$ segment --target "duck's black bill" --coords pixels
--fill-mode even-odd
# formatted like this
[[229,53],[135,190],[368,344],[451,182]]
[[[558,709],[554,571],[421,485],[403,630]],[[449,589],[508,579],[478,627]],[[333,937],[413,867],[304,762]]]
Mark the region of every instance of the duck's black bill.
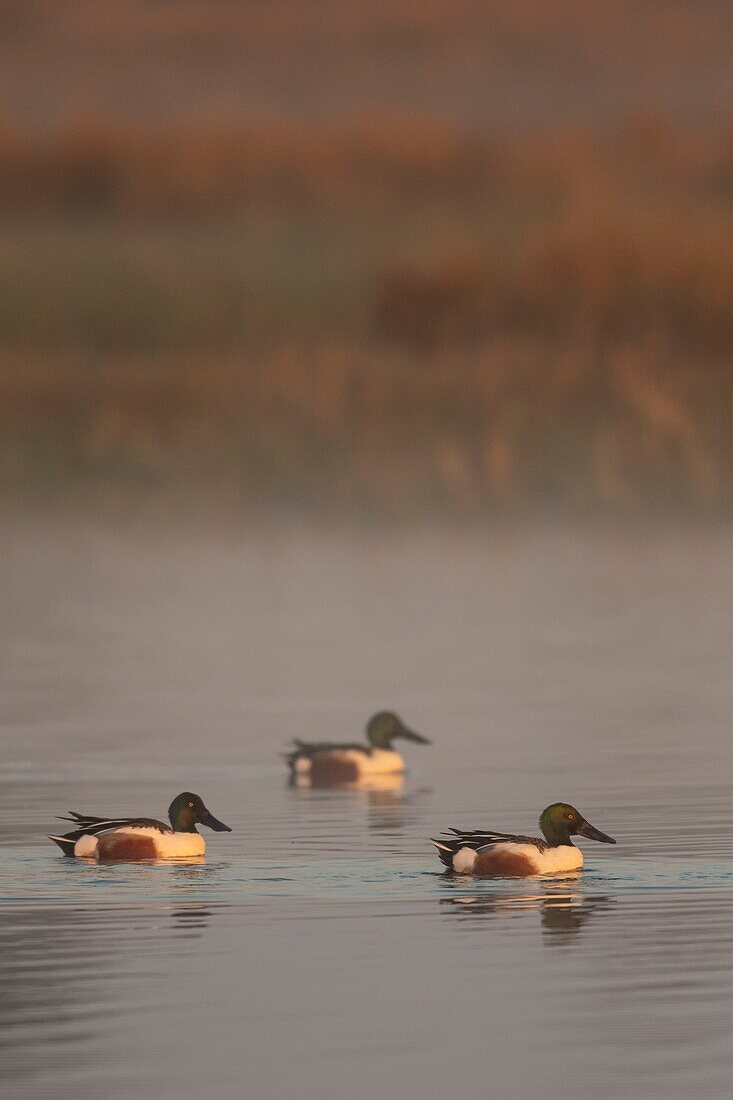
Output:
[[578,834],[588,839],[603,843],[616,844],[615,839],[597,829],[585,820],[577,829]]
[[429,744],[431,743],[429,739],[418,733],[407,728],[404,728],[401,732],[399,736],[406,740],[422,744]]
[[201,824],[217,832],[226,831],[231,832],[232,829],[214,817],[209,811],[205,811],[199,819]]

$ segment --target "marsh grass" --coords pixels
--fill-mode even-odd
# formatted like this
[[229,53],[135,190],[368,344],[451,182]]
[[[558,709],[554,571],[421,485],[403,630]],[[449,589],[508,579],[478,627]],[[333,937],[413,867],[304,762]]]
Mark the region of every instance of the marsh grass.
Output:
[[448,509],[468,516],[493,509],[553,502],[564,507],[658,507],[681,503],[720,507],[730,504],[731,436],[731,372],[729,362],[708,363],[704,371],[676,356],[672,367],[667,345],[620,345],[603,357],[574,345],[542,352],[533,341],[499,340],[473,350],[419,356],[335,344],[284,350],[269,356],[243,352],[217,358],[186,356],[81,361],[76,357],[35,362],[30,372],[24,360],[5,363],[0,421],[5,489],[31,478],[38,485],[90,480],[155,486],[228,484],[246,499],[296,507],[317,505],[390,515]]
[[548,501],[563,506],[644,507],[683,502],[725,508],[731,497],[733,167],[725,132],[689,132],[646,117],[608,131],[487,137],[434,119],[372,117],[322,124],[243,118],[159,128],[96,117],[61,124],[51,140],[4,128],[0,146],[0,452],[4,488],[84,480],[161,485],[230,482],[249,499],[395,513],[444,507],[469,514]]

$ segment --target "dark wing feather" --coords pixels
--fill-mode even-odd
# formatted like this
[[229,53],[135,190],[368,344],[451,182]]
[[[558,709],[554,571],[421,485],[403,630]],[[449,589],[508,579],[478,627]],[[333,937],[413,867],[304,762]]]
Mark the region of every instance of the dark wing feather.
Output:
[[311,757],[320,753],[337,750],[354,750],[369,755],[370,749],[367,745],[360,743],[345,743],[325,742],[311,743],[305,742],[295,739],[294,743],[299,754],[306,755]]
[[[157,829],[161,833],[169,833],[174,832],[170,826],[156,819],[142,818],[104,818],[78,814],[70,811],[71,816],[58,818],[62,820],[71,821],[76,825],[76,838],[82,835],[94,835],[102,831],[109,829],[128,827],[144,827]],[[69,838],[73,834],[67,834]]]
[[546,842],[540,838],[514,834],[499,833],[494,831],[474,830],[465,831],[456,829],[450,829],[449,833],[454,835],[442,834],[440,842],[448,850],[454,854],[464,847],[469,847],[476,851],[480,851],[493,845],[508,842],[535,845],[541,852],[547,848]]
[[298,758],[306,757],[312,760],[315,756],[333,751],[348,751],[352,750],[361,752],[368,756],[370,752],[370,747],[364,744],[356,743],[345,743],[323,742],[311,743],[302,741],[298,739],[294,739],[295,748],[286,754],[285,758],[289,765],[293,768]]

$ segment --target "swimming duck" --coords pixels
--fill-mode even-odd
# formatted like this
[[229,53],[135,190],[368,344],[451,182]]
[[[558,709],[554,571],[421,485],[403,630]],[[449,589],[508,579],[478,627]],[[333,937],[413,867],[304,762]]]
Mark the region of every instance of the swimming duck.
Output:
[[539,874],[549,874],[577,870],[583,866],[583,853],[572,844],[571,836],[577,835],[603,843],[616,844],[615,840],[594,827],[570,804],[556,803],[547,807],[541,814],[539,825],[545,839],[490,831],[463,831],[451,828],[452,837],[444,834],[446,839],[432,840],[444,865],[454,872],[499,877],[523,877]]
[[204,855],[205,841],[195,828],[198,823],[218,832],[232,830],[210,813],[199,796],[188,792],[183,792],[174,799],[168,810],[170,825],[156,819],[142,818],[103,818],[73,813],[59,820],[73,821],[76,829],[63,835],[48,835],[59,846],[65,855],[71,857],[131,860],[185,858]]
[[391,712],[383,711],[374,715],[367,724],[366,735],[368,744],[323,742],[311,743],[295,739],[295,748],[285,756],[293,777],[308,776],[314,781],[349,782],[363,777],[403,772],[405,765],[403,758],[391,745],[396,738],[423,744],[430,744],[427,738],[409,729],[397,715]]

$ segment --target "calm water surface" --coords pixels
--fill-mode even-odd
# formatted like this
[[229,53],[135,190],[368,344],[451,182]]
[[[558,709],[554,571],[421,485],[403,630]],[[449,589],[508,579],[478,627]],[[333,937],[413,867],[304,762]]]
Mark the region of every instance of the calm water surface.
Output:
[[[543,1095],[547,1098],[728,1097],[733,1069],[733,861],[732,752],[733,534],[724,530],[580,530],[534,526],[509,532],[403,533],[287,526],[162,526],[13,517],[3,524],[1,660],[3,728],[0,813],[0,1061],[4,1096],[339,1098]],[[575,802],[594,824],[618,838],[617,848],[584,842],[586,870],[573,879],[474,882],[443,876],[424,838],[449,825],[531,830],[543,805],[560,798]],[[210,835],[205,863],[97,865],[65,860],[43,836],[66,809],[163,816],[174,794],[193,788],[235,832]],[[410,769],[403,782],[346,790],[291,789],[277,755],[291,736],[354,738],[374,708],[391,705],[435,745],[407,747]]]

